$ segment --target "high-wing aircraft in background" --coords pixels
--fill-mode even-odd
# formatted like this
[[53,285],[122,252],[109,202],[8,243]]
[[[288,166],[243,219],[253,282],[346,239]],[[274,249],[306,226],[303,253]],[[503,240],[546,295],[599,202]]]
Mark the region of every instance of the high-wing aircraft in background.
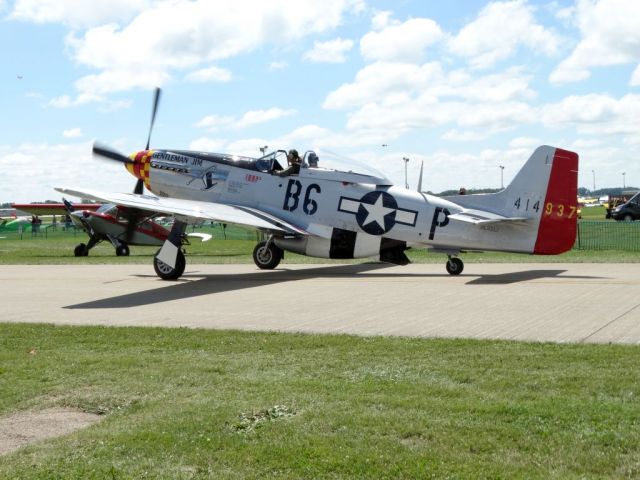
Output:
[[[74,250],[74,256],[86,256],[93,247],[104,241],[110,242],[113,246],[117,256],[128,256],[130,252],[129,245],[154,246],[161,246],[169,235],[169,230],[154,221],[158,213],[146,211],[140,212],[127,207],[110,204],[73,204],[63,199],[64,203],[30,204],[11,204],[15,208],[36,215],[68,215],[74,225],[84,231],[89,237],[88,243],[79,243]],[[191,232],[190,236],[198,236],[204,241],[210,239],[212,235]]]
[[[257,244],[252,256],[260,269],[274,269],[287,250],[314,257],[344,259],[377,257],[382,261],[403,265],[409,262],[404,252],[409,248],[425,248],[448,255],[446,270],[453,275],[461,274],[464,266],[458,254],[469,251],[502,251],[544,255],[559,254],[572,248],[576,235],[578,154],[549,146],[538,147],[507,188],[494,194],[439,197],[396,186],[384,176],[318,167],[316,153],[307,150],[298,168],[284,170],[287,151],[278,149],[259,158],[204,152],[148,148],[160,93],[157,89],[146,148],[128,157],[105,147],[94,145],[94,154],[122,163],[138,180],[134,193],[112,193],[89,189],[56,188],[61,192],[143,211],[158,212],[176,217],[170,234],[154,258],[154,269],[162,279],[177,279],[183,274],[186,262],[182,249],[187,224],[195,219],[204,219],[253,227],[265,233],[268,239]],[[143,194],[143,185],[154,195]]]

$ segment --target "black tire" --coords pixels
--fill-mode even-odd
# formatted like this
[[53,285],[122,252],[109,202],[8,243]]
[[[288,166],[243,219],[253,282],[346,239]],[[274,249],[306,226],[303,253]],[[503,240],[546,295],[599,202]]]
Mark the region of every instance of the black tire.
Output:
[[130,252],[128,245],[124,243],[120,243],[116,248],[115,251],[117,256],[129,256]]
[[168,265],[158,259],[157,256],[160,251],[159,250],[154,257],[154,269],[156,273],[161,279],[166,280],[177,280],[184,272],[186,266],[186,262],[185,257],[181,250],[178,250],[175,268],[172,268]]
[[280,262],[282,258],[282,250],[274,244],[270,243],[267,249],[267,242],[264,241],[257,244],[253,251],[253,258],[257,268],[269,270],[274,269]]
[[630,222],[634,220],[631,214],[626,214],[623,219],[626,222]]
[[446,268],[447,272],[451,275],[458,275],[463,272],[464,266],[463,262],[460,258],[455,257],[449,259],[446,264]]
[[82,243],[76,246],[74,250],[74,255],[77,257],[88,256],[88,249],[86,244]]

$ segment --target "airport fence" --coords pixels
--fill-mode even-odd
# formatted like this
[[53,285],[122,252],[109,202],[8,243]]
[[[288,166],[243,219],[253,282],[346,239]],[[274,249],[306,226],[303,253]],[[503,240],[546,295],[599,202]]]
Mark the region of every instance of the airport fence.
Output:
[[640,251],[640,221],[630,222],[608,221],[579,221],[577,234],[574,249],[585,250],[610,250],[633,251]]
[[[578,229],[574,249],[585,250],[605,250],[640,251],[640,221],[629,222],[579,220]],[[61,224],[53,225],[43,225],[35,232],[31,232],[31,225],[27,223],[21,230],[13,230],[3,229],[0,225],[0,238],[9,240],[46,239],[59,239],[67,237],[81,237],[86,235],[83,231],[72,227],[65,227]],[[206,223],[199,226],[189,226],[187,231],[192,231],[211,234],[215,240],[242,240],[259,241],[263,239],[261,234],[253,230],[231,225],[224,226],[218,223]]]
[[[66,226],[60,223],[56,224],[43,224],[33,229],[31,223],[26,223],[21,226],[14,228],[4,228],[0,225],[0,239],[15,240],[42,239],[61,239],[69,237],[86,237],[86,233],[82,230],[74,226]],[[223,240],[245,240],[258,241],[262,239],[261,234],[252,229],[247,229],[233,225],[227,225],[207,222],[201,225],[195,226],[189,226],[187,232],[197,232],[211,234],[214,239]]]

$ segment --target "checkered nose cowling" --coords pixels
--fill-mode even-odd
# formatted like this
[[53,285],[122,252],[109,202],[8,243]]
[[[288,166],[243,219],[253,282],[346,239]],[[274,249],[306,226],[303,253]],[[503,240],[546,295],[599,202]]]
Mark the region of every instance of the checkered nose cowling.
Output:
[[129,157],[134,163],[125,165],[128,171],[137,178],[143,180],[146,188],[150,190],[150,179],[149,175],[150,169],[150,163],[153,152],[152,150],[143,150],[130,155]]

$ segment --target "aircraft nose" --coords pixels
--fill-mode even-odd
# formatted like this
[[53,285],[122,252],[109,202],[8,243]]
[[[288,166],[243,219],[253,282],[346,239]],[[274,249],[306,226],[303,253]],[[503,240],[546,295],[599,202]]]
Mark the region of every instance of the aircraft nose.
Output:
[[126,169],[135,177],[144,181],[148,189],[149,187],[149,177],[150,163],[153,152],[152,150],[144,150],[131,154],[129,157],[134,163],[125,164]]

